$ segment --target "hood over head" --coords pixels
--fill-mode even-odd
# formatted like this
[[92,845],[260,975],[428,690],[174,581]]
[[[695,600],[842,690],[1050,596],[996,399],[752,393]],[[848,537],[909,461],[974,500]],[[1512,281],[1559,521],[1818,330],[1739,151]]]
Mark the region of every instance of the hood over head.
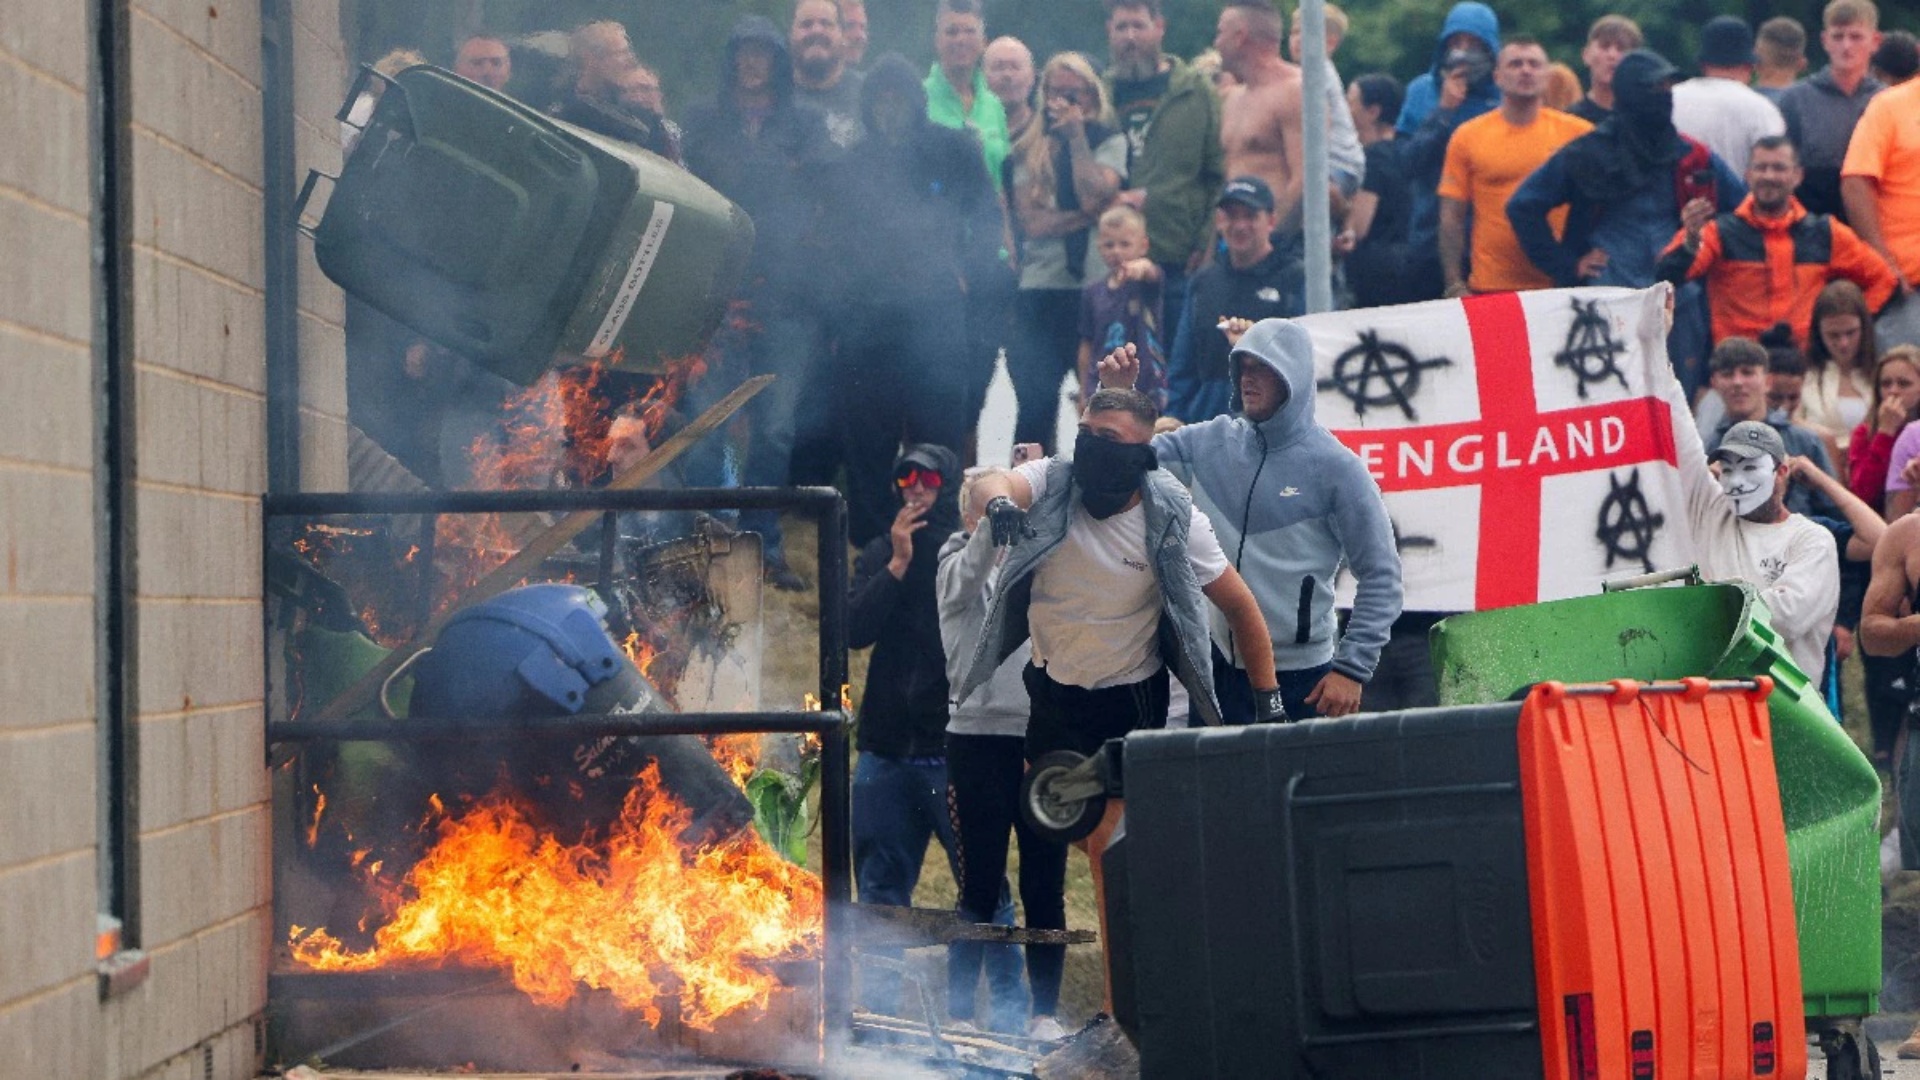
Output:
[[1316,384],[1313,342],[1307,329],[1291,319],[1265,319],[1254,325],[1241,339],[1230,355],[1229,369],[1232,388],[1232,409],[1237,415],[1243,411],[1239,383],[1243,363],[1255,362],[1263,364],[1278,374],[1286,389],[1287,399],[1273,416],[1257,425],[1267,437],[1270,450],[1314,429]]
[[1672,121],[1672,92],[1666,82],[1679,76],[1676,68],[1657,52],[1639,48],[1623,57],[1614,74],[1615,110],[1597,128],[1566,146],[1568,171],[1577,190],[1597,202],[1610,203],[1670,178],[1672,169],[1685,152],[1685,145]]
[[1450,8],[1437,39],[1432,69],[1435,79],[1439,77],[1441,64],[1447,52],[1445,42],[1459,32],[1471,33],[1484,42],[1492,53],[1497,54],[1500,46],[1497,16],[1491,7],[1476,0],[1464,0]]
[[[930,581],[937,567],[939,552],[946,539],[961,527],[958,499],[962,471],[958,456],[953,450],[939,444],[908,444],[902,448],[894,463],[894,475],[909,467],[938,472],[943,482],[933,504],[924,517],[926,526],[913,535],[913,558],[908,571],[908,579]],[[897,487],[894,496],[900,497]]]
[[962,477],[958,457],[954,451],[942,445],[921,443],[905,445],[894,462],[893,470],[896,475],[906,468],[914,467],[939,473],[943,481],[943,494],[950,489],[956,490]]
[[927,126],[927,96],[922,75],[916,71],[911,63],[898,53],[890,52],[877,59],[865,74],[860,96],[861,119],[867,131],[877,131],[873,115],[874,107],[881,93],[892,92],[903,96],[913,105],[912,114],[915,128]]
[[786,37],[769,18],[749,14],[736,22],[725,47],[725,58],[720,75],[720,100],[724,106],[730,106],[738,52],[748,43],[762,44],[772,49],[774,56],[771,79],[775,100],[783,106],[793,99],[792,63]]

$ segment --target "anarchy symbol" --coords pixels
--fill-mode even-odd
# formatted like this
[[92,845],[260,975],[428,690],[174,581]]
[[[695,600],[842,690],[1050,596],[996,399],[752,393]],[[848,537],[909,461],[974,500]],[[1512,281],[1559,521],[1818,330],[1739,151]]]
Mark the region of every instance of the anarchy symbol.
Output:
[[1596,535],[1607,550],[1607,567],[1610,571],[1617,562],[1639,561],[1647,573],[1653,572],[1651,549],[1657,532],[1664,524],[1664,515],[1651,511],[1640,485],[1640,472],[1636,467],[1624,483],[1609,475],[1611,491],[1600,508]]
[[1612,379],[1617,379],[1623,389],[1628,388],[1628,383],[1618,364],[1619,356],[1626,351],[1626,347],[1613,339],[1609,322],[1598,310],[1599,301],[1582,302],[1574,298],[1575,319],[1569,330],[1565,347],[1555,357],[1555,365],[1569,368],[1578,380],[1578,396],[1584,401],[1588,396],[1588,385]]
[[[1448,358],[1421,359],[1404,346],[1390,342],[1380,342],[1378,331],[1368,330],[1360,333],[1358,343],[1341,354],[1334,362],[1332,376],[1319,382],[1319,389],[1335,389],[1352,403],[1357,416],[1364,416],[1369,407],[1397,406],[1409,422],[1418,419],[1411,400],[1418,394],[1422,371],[1452,365]],[[1385,388],[1375,390],[1376,378]]]

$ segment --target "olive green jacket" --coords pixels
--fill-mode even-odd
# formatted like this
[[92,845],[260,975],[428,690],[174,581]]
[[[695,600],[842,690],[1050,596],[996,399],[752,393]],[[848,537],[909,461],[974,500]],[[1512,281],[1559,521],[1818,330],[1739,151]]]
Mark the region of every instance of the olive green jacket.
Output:
[[[1145,208],[1150,246],[1150,258],[1160,263],[1185,264],[1193,253],[1212,242],[1214,204],[1224,185],[1224,158],[1220,136],[1221,114],[1219,101],[1206,77],[1178,58],[1169,56],[1171,67],[1167,92],[1151,115],[1143,147],[1135,147],[1130,155],[1128,187],[1147,191]],[[1115,80],[1110,70],[1105,77],[1110,91]]]

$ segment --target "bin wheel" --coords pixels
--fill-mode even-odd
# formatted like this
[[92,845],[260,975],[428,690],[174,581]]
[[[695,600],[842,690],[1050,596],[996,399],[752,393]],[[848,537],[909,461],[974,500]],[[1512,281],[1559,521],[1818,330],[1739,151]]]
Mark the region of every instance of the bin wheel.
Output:
[[1820,1038],[1820,1045],[1826,1057],[1826,1080],[1879,1080],[1882,1074],[1878,1050],[1872,1039],[1865,1034],[1861,1026],[1856,1022],[1823,1031]]
[[1104,816],[1107,799],[1104,794],[1079,797],[1063,797],[1058,789],[1072,780],[1071,774],[1085,766],[1089,759],[1070,751],[1052,751],[1033,761],[1023,780],[1021,791],[1021,808],[1029,824],[1045,838],[1056,843],[1067,844],[1083,839],[1095,831]]

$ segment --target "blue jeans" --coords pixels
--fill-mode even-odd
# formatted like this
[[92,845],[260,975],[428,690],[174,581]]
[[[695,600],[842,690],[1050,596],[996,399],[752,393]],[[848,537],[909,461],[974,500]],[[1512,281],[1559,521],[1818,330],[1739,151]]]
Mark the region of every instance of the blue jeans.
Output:
[[[786,487],[789,483],[789,473],[799,420],[799,403],[803,388],[817,376],[817,359],[822,350],[822,326],[816,317],[773,310],[760,315],[760,326],[743,334],[748,370],[752,375],[773,374],[777,378],[746,406],[753,429],[743,480],[747,487]],[[758,510],[741,512],[741,529],[761,534],[767,561],[784,561],[779,515],[774,511]]]
[[[1254,723],[1255,713],[1252,687],[1246,672],[1234,666],[1215,645],[1212,652],[1215,688],[1224,722],[1229,725]],[[1324,676],[1333,670],[1331,662],[1309,668],[1277,672],[1278,684],[1288,717],[1293,720],[1312,719],[1320,714],[1304,701]]]
[[[939,839],[957,883],[961,876],[955,857],[955,839],[948,807],[946,760],[942,757],[903,759],[861,752],[856,765],[853,782],[854,869],[859,903],[910,906],[930,839]],[[1001,946],[986,948],[986,973],[995,1015],[1025,1015],[1026,1005],[1021,983],[1022,961],[1018,948]],[[871,1011],[901,1017],[899,976],[876,965],[861,966],[861,1003]],[[1015,916],[1010,892],[1003,878],[993,925],[1013,926]],[[880,955],[899,957],[899,950],[868,950]]]

